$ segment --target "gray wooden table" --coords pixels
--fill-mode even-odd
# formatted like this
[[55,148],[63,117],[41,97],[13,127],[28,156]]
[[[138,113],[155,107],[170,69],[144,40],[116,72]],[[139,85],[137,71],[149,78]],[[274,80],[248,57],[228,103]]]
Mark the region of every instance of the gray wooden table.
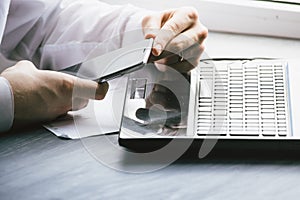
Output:
[[[81,140],[62,140],[40,127],[34,127],[27,130],[22,130],[11,132],[0,137],[0,199],[129,199],[299,199],[300,191],[300,160],[251,160],[220,159],[196,160],[182,159],[162,169],[149,173],[134,174],[117,171],[104,165],[88,153]],[[104,152],[106,157],[113,156],[108,152]],[[112,135],[110,139],[115,140],[118,135]]]

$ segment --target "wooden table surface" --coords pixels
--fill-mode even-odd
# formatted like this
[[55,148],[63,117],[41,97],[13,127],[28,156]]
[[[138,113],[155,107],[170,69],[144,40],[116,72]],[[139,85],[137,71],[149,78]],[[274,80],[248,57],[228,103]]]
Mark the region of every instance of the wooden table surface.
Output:
[[[300,159],[284,160],[226,159],[219,158],[199,160],[184,158],[162,169],[153,172],[136,174],[121,172],[110,168],[95,159],[86,149],[81,140],[66,140],[60,139],[41,127],[34,127],[26,130],[13,131],[0,137],[0,199],[130,199],[248,199],[298,199],[300,192]],[[110,139],[115,140],[118,135],[111,135]],[[123,157],[117,162],[126,162]],[[110,157],[110,153],[106,152],[105,156]]]

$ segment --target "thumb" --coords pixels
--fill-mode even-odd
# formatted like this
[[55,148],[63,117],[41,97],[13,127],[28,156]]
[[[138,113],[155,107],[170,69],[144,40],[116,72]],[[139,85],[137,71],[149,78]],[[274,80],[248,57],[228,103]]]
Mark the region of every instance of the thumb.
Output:
[[83,79],[75,77],[74,78],[73,94],[76,98],[77,97],[88,99],[93,99],[100,100],[104,99],[105,96],[108,90],[109,86],[107,82],[99,84],[97,82],[90,80]]
[[[144,17],[144,18],[142,22],[143,31],[144,33],[145,39],[154,38],[154,43],[155,45],[155,39],[161,28],[162,24],[162,19],[161,15],[152,15]],[[152,51],[152,54],[156,56],[158,56],[162,50],[161,47],[162,46],[158,46],[154,45]]]

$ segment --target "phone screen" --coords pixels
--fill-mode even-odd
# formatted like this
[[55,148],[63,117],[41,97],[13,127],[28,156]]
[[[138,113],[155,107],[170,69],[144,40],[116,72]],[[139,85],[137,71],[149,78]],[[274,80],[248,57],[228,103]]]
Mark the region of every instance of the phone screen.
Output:
[[143,67],[148,62],[151,52],[153,41],[153,39],[147,39],[130,45],[105,54],[88,60],[82,63],[77,73],[77,76],[88,79],[96,81],[100,83],[119,77],[123,75],[139,69]]

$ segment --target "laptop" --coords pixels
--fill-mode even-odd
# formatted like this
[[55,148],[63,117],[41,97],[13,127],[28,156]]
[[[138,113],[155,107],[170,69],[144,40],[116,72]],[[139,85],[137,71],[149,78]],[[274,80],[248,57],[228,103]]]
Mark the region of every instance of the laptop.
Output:
[[198,154],[203,157],[212,151],[217,152],[229,151],[234,152],[254,152],[263,150],[270,152],[296,152],[300,150],[300,134],[298,122],[299,117],[298,94],[297,88],[300,72],[297,68],[298,61],[253,58],[249,59],[224,59],[214,60],[203,55],[199,65],[188,74],[183,74],[171,69],[166,73],[159,71],[154,64],[149,64],[140,70],[129,75],[119,138],[119,144],[131,150],[145,152],[153,151],[165,148],[172,143],[175,149],[180,148],[184,151],[195,148],[205,149]]

